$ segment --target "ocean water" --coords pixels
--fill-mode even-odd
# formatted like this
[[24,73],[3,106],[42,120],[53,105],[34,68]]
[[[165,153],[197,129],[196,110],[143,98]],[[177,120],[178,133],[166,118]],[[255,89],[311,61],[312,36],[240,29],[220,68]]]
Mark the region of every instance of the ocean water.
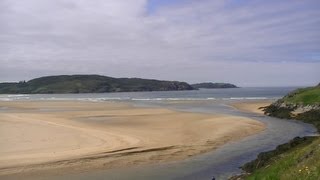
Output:
[[110,93],[98,93],[76,94],[17,94],[19,95],[4,94],[0,95],[0,101],[31,100],[72,100],[95,101],[172,101],[187,100],[191,101],[204,100],[246,100],[269,99],[276,99],[281,97],[291,91],[298,87],[257,87],[259,88],[252,87],[249,88],[242,88],[220,89],[204,89],[188,91],[165,91],[143,92],[132,92]]
[[[114,93],[92,94],[57,94],[35,95],[0,95],[0,100],[5,101],[14,101],[18,100],[22,101],[39,100],[69,100],[92,101],[118,101],[129,102],[136,106],[145,106],[164,107],[180,111],[210,113],[221,113],[247,117],[263,122],[267,125],[267,129],[261,133],[248,137],[236,142],[228,143],[214,151],[192,157],[182,161],[134,167],[127,168],[92,171],[74,174],[64,174],[57,176],[35,177],[30,177],[30,179],[38,179],[53,180],[57,179],[68,180],[102,179],[121,180],[131,179],[135,180],[146,179],[154,179],[158,180],[167,179],[187,180],[200,179],[212,179],[213,176],[217,179],[225,179],[242,171],[238,168],[243,164],[254,159],[258,153],[273,149],[278,145],[286,142],[297,136],[316,135],[316,129],[311,125],[296,121],[290,120],[284,120],[246,112],[241,112],[228,105],[231,102],[252,101],[264,99],[276,100],[297,87],[268,87],[266,88],[249,88],[227,89],[204,89],[197,91],[146,92]],[[2,107],[4,112],[6,107]],[[28,180],[28,177],[23,178]]]

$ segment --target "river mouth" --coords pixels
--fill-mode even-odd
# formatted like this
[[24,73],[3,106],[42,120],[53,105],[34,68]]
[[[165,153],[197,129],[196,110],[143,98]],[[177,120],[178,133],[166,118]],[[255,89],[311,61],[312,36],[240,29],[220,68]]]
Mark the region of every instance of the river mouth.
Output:
[[[211,152],[195,156],[181,161],[132,167],[128,167],[116,169],[96,170],[74,174],[65,174],[43,177],[41,179],[53,180],[54,179],[70,180],[81,179],[107,179],[115,179],[119,180],[134,179],[162,179],[184,179],[212,179],[213,176],[217,179],[227,179],[231,176],[241,172],[239,167],[245,163],[254,159],[261,152],[273,149],[278,145],[286,142],[297,136],[315,135],[316,129],[311,125],[292,120],[283,120],[249,112],[242,112],[230,106],[230,101],[207,101],[203,102],[197,101],[169,102],[165,101],[149,102],[142,102],[132,102],[134,106],[155,107],[163,107],[179,111],[228,114],[236,116],[247,117],[257,120],[266,124],[268,128],[261,133],[247,137],[239,141],[228,143]],[[99,121],[101,117],[97,117],[95,120]],[[247,100],[241,100],[242,103]]]
[[[227,179],[231,176],[241,172],[239,167],[245,163],[254,159],[261,152],[273,149],[278,145],[287,142],[297,136],[316,135],[316,129],[311,125],[292,120],[283,120],[249,112],[242,112],[229,105],[233,102],[251,102],[257,100],[266,100],[271,101],[283,96],[297,87],[292,87],[288,88],[246,88],[205,90],[193,91],[165,92],[145,92],[123,93],[82,94],[28,95],[28,99],[21,99],[11,98],[10,101],[20,100],[21,101],[57,101],[62,100],[69,101],[97,101],[122,102],[129,103],[135,106],[150,107],[160,107],[177,111],[196,112],[200,113],[227,114],[235,116],[246,117],[254,119],[267,124],[267,129],[259,134],[247,137],[239,141],[229,143],[224,145],[213,151],[191,157],[185,160],[173,162],[112,169],[98,170],[92,170],[80,173],[60,174],[55,173],[54,175],[46,174],[42,176],[13,176],[4,179],[34,179],[53,180],[60,179],[64,180],[109,179],[123,180],[132,179],[162,179],[212,179],[213,176],[217,179]],[[95,117],[93,120],[98,123],[105,119],[103,117]],[[0,111],[10,111],[15,109],[4,107]],[[47,113],[48,109],[40,109],[43,113]]]

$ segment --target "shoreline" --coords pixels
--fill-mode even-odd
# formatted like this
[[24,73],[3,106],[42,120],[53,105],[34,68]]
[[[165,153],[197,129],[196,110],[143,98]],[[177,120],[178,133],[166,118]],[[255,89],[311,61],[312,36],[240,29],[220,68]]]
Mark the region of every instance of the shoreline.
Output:
[[[272,167],[278,166],[282,167],[281,163],[282,164],[287,163],[291,165],[290,167],[291,171],[285,171],[292,176],[296,173],[300,178],[301,167],[300,169],[301,163],[307,163],[308,159],[315,158],[315,146],[319,146],[319,126],[313,121],[301,119],[297,119],[294,117],[289,119],[291,119],[312,125],[317,131],[317,135],[297,136],[287,142],[283,143],[279,145],[275,148],[271,150],[260,152],[255,159],[252,160],[241,165],[242,172],[229,178],[231,180],[245,179],[249,177],[254,178],[263,178],[268,173],[262,171],[270,167],[269,172],[270,173]],[[251,105],[238,105],[236,103],[234,107],[240,106],[238,108],[247,111],[251,111],[247,107]],[[258,109],[252,109],[251,112],[260,114],[265,112],[260,108]],[[298,164],[294,164],[287,162],[292,160],[293,158],[300,162]],[[280,117],[268,115],[269,116],[278,118]],[[292,170],[292,169],[296,168],[296,171]],[[284,177],[288,178],[288,175],[284,176]],[[266,107],[265,105],[261,107]],[[259,171],[260,169],[260,175]],[[278,171],[281,172],[281,170]],[[276,175],[279,176],[279,174]]]
[[261,108],[269,105],[276,100],[253,100],[255,101],[238,102],[229,103],[231,104],[229,105],[239,110],[240,111],[254,113],[262,115],[264,115],[264,113]]
[[[1,146],[0,157],[0,177],[12,174],[37,174],[43,172],[54,173],[58,170],[78,172],[94,169],[103,169],[123,167],[182,160],[188,157],[214,150],[224,144],[261,132],[267,127],[262,123],[248,118],[225,115],[211,115],[196,113],[178,112],[160,108],[143,108],[133,107],[127,104],[106,102],[101,103],[93,102],[66,101],[60,102],[36,101],[24,102],[0,102],[0,106],[8,107],[10,111],[0,112],[1,119],[0,123],[7,122],[6,127],[0,126],[8,131],[2,131],[3,137],[0,142]],[[24,141],[18,136],[12,136],[23,132],[17,131],[17,127],[9,127],[13,124],[18,124],[24,127],[34,127],[32,137],[27,137],[25,132]],[[13,146],[12,142],[21,140],[18,147]],[[43,135],[38,127],[48,135],[46,142]],[[52,136],[58,132],[63,136]],[[42,135],[42,139],[37,139],[38,135]],[[26,121],[30,126],[24,124]],[[25,147],[34,147],[29,149]]]

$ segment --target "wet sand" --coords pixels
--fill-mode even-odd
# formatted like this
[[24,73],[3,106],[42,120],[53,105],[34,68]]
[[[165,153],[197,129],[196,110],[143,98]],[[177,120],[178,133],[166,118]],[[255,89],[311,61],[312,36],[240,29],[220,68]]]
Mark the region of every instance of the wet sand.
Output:
[[96,169],[123,167],[180,160],[192,156],[213,150],[229,141],[235,141],[260,132],[265,129],[265,124],[248,118],[220,114],[212,115],[196,113],[178,112],[161,108],[137,108],[128,104],[107,102],[100,103],[96,102],[72,101],[38,101],[26,102],[0,102],[0,107],[6,107],[0,113],[0,176],[4,177],[13,174],[36,174],[40,172],[61,173],[84,171]]
[[231,103],[230,105],[235,108],[241,111],[247,112],[251,112],[259,114],[264,114],[264,113],[261,108],[270,105],[275,100],[259,100],[255,101],[239,102]]

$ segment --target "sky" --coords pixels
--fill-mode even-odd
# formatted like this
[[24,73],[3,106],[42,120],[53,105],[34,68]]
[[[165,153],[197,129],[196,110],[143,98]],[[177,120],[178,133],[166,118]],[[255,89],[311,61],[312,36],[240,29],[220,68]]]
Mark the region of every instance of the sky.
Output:
[[68,74],[97,74],[115,77],[135,77],[156,79],[185,81],[190,83],[201,82],[227,82],[236,84],[240,86],[308,86],[318,84],[320,79],[320,0],[159,0],[4,0],[0,0],[0,82],[27,80],[42,76]]

